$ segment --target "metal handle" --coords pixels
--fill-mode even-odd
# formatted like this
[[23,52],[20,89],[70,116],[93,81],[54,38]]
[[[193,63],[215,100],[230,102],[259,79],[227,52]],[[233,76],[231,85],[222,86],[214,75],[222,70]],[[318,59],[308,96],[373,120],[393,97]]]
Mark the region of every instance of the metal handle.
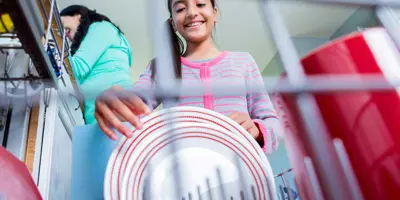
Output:
[[80,101],[78,97],[77,96],[70,93],[68,94],[73,97],[77,100],[78,104],[79,105],[75,108],[74,109],[76,112],[79,108],[80,110]]

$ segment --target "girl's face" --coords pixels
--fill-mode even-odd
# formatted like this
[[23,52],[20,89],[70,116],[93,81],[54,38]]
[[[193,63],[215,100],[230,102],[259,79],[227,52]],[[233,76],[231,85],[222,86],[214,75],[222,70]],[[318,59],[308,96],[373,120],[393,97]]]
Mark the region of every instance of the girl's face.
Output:
[[173,27],[175,31],[178,31],[181,36],[189,43],[198,43],[203,41],[211,37],[212,31],[217,19],[218,9],[214,8],[210,0],[172,0],[171,7],[171,12],[172,18],[171,22]]
[[72,41],[77,31],[79,24],[80,26],[80,21],[81,15],[77,14],[79,15],[69,16],[63,16],[62,15],[61,20],[66,31],[66,36],[68,39]]

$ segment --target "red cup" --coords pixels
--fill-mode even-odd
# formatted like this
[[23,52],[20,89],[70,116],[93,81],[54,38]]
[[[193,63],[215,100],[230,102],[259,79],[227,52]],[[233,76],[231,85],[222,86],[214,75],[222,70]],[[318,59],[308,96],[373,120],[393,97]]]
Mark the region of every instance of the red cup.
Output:
[[[351,92],[321,93],[313,95],[331,140],[338,139],[342,141],[362,195],[367,200],[395,200],[400,199],[400,96],[397,89],[386,91],[370,91],[366,90]],[[305,56],[301,61],[307,76],[319,75],[381,75],[389,80],[400,76],[400,54],[384,28],[373,28],[360,33],[354,33],[325,45]],[[280,95],[280,100],[275,104],[280,112],[285,123],[286,130],[285,139],[289,156],[294,169],[295,178],[301,199],[314,200],[316,195],[312,187],[309,171],[307,171],[304,162],[304,158],[309,157],[314,161],[304,131],[293,95]],[[321,170],[314,165],[316,176],[323,195],[327,200],[325,186],[320,177]]]

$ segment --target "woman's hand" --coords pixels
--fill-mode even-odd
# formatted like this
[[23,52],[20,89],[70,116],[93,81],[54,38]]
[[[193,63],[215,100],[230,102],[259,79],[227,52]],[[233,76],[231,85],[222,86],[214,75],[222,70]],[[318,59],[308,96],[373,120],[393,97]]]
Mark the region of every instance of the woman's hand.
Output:
[[109,137],[114,140],[118,139],[117,135],[111,129],[114,128],[127,137],[131,137],[133,131],[128,129],[121,121],[126,121],[132,124],[136,129],[142,129],[142,124],[140,121],[139,116],[144,115],[148,115],[150,112],[150,110],[146,104],[137,96],[131,92],[125,90],[119,86],[114,86],[104,92],[96,99],[95,110],[95,117],[101,130]]
[[247,113],[246,113],[235,112],[228,116],[228,117],[235,121],[251,134],[252,137],[258,141],[261,135],[259,129]]

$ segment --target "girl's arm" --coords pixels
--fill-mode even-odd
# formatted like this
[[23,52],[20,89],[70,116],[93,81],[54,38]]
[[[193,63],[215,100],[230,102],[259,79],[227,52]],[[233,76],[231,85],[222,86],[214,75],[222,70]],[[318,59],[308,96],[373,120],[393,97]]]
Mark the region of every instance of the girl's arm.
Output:
[[[151,111],[152,111],[157,108],[160,104],[160,102],[156,100],[154,93],[153,80],[152,82],[151,75],[152,71],[150,68],[150,64],[143,73],[139,76],[139,80],[135,82],[134,87],[133,85],[133,90],[135,94],[142,98],[143,101],[147,104]],[[145,92],[148,91],[149,93]]]
[[82,41],[80,46],[74,55],[70,58],[72,70],[75,77],[79,80],[85,79],[89,73],[91,69],[96,63],[103,53],[113,44],[119,42],[119,32],[115,29],[111,23],[105,22],[97,22],[92,24],[91,24],[86,35]]
[[[260,138],[259,142],[262,146],[263,150],[268,154],[270,154],[278,148],[279,138],[283,131],[283,128],[278,118],[277,114],[269,96],[267,92],[262,92],[252,93],[248,92],[246,96],[247,100],[248,110],[251,118],[260,131]],[[248,63],[246,69],[246,87],[250,89],[254,85],[264,85],[264,83],[259,69],[253,57],[249,53]]]

